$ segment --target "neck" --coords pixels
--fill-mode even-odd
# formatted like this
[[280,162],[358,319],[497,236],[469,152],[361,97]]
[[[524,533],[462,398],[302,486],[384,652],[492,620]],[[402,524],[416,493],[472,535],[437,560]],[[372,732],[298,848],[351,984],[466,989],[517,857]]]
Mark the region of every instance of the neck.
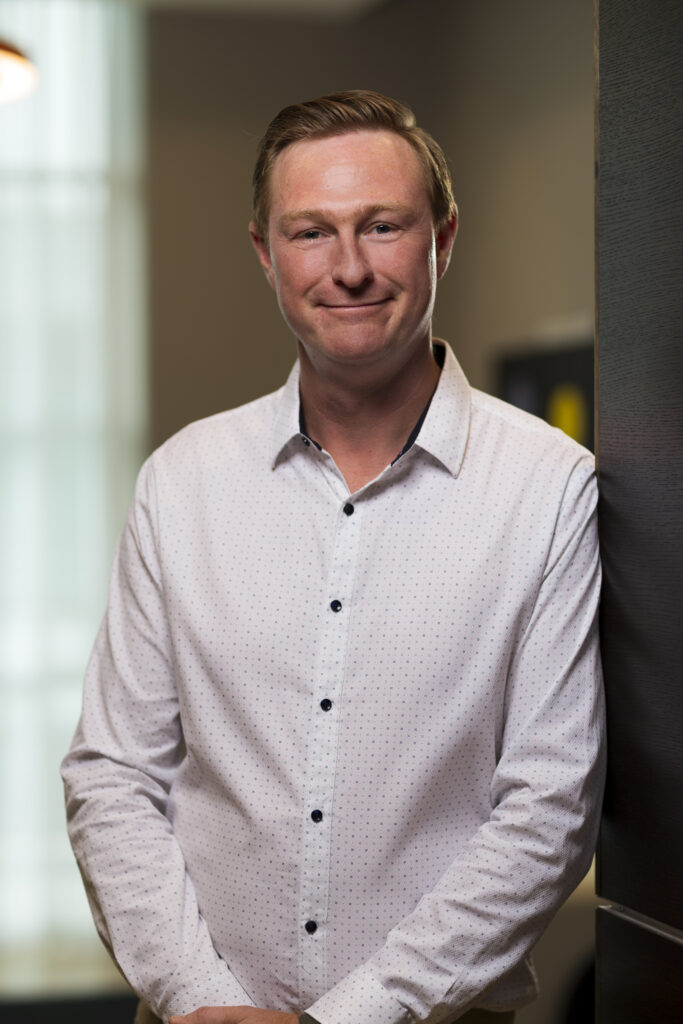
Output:
[[301,372],[301,399],[309,434],[331,454],[344,477],[351,493],[373,479],[394,459],[405,443],[435,388],[440,370],[433,357],[429,341],[403,365],[388,374],[385,362],[373,368],[344,367],[334,366],[330,372],[322,373],[312,363],[305,349],[299,344]]

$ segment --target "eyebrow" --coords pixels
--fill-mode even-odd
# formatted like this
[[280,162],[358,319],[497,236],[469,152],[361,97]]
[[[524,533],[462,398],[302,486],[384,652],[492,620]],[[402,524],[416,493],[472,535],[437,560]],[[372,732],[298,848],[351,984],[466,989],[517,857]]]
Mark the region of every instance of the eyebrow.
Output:
[[[413,214],[413,208],[408,204],[397,202],[388,202],[386,203],[378,203],[363,207],[360,207],[353,211],[353,215],[359,216],[363,219],[368,219],[377,214],[386,213]],[[283,214],[278,221],[278,228],[283,229],[300,220],[308,220],[320,222],[326,222],[331,214],[323,209],[302,209],[288,212]]]

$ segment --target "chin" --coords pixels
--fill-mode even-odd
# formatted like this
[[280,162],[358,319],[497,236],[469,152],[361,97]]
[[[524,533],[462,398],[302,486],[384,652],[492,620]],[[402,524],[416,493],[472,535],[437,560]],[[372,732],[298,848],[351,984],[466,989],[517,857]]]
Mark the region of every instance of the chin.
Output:
[[336,342],[329,340],[325,343],[312,346],[315,352],[335,362],[347,364],[375,362],[389,357],[394,348],[390,340],[386,339],[364,338],[347,339]]

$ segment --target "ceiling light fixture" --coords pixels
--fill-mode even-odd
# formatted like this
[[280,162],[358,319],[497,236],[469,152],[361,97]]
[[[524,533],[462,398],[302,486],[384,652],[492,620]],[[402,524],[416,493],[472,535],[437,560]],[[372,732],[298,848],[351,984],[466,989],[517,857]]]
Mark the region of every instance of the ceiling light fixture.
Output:
[[0,39],[0,103],[7,103],[25,96],[34,90],[38,81],[38,73],[34,66],[22,52],[8,42]]

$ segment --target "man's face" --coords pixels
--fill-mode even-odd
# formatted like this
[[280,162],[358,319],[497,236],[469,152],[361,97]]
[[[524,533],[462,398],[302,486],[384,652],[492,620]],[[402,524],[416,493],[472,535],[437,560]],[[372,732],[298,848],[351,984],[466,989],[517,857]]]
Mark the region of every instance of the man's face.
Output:
[[322,370],[326,363],[367,363],[384,358],[398,365],[429,342],[436,283],[446,269],[455,232],[454,222],[437,234],[433,227],[429,196],[420,159],[410,144],[390,131],[360,131],[337,136],[293,143],[274,162],[270,183],[269,240],[259,239],[251,225],[253,241],[269,281],[275,289],[283,316],[314,366]]

